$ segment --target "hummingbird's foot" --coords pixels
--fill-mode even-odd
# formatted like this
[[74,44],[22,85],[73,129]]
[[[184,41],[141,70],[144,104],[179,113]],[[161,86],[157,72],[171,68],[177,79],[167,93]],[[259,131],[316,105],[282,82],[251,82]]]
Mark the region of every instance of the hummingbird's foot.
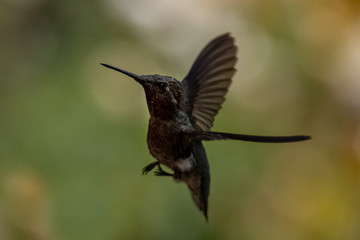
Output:
[[158,170],[154,172],[154,175],[157,176],[173,176],[173,174],[171,174],[165,171],[161,168],[160,164],[158,164]]
[[174,175],[169,173],[165,171],[163,171],[160,167],[159,170],[155,171],[154,174],[156,176],[172,176]]
[[160,164],[158,164],[158,171],[155,171],[154,174],[156,176],[172,176],[174,175],[167,172],[162,169]]
[[156,161],[152,163],[151,163],[142,169],[142,175],[145,175],[154,168],[154,167],[159,166],[160,163]]

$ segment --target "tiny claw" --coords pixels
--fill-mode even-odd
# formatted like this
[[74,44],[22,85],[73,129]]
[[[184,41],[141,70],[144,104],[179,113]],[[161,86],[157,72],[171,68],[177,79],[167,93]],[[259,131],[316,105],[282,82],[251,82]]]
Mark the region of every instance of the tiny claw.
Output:
[[173,174],[171,174],[162,170],[157,170],[159,171],[155,171],[154,174],[156,176],[173,176]]
[[148,172],[147,169],[143,168],[142,171],[142,175],[147,175]]
[[159,164],[158,162],[154,162],[152,163],[151,163],[143,168],[142,171],[142,175],[147,175],[147,173],[153,169],[153,168]]

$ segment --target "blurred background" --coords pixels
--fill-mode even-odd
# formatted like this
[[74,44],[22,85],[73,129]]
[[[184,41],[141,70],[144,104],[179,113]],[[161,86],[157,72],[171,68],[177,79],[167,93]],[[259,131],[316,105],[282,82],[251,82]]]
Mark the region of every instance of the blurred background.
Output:
[[[0,240],[38,240],[193,239],[309,240],[360,239],[360,2],[356,0],[243,0],[179,1],[157,0],[148,1],[132,0],[79,1],[59,0],[0,0]],[[209,202],[209,225],[195,206],[185,185],[174,183],[173,179],[141,175],[141,169],[153,160],[146,147],[146,137],[148,116],[143,89],[133,80],[99,65],[100,61],[140,74],[155,74],[170,75],[180,80],[185,76],[197,55],[207,42],[225,32],[231,32],[236,39],[239,60],[236,66],[238,71],[213,129],[218,131],[264,135],[308,134],[314,138],[310,141],[284,144],[267,144],[230,141],[205,143],[211,167],[212,181]]]

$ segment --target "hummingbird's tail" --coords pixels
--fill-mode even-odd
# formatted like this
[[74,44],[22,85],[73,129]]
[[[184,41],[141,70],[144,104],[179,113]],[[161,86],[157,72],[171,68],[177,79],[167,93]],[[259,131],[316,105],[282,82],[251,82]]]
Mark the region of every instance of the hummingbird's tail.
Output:
[[201,131],[198,131],[189,133],[191,137],[204,141],[221,140],[225,140],[229,139],[247,141],[254,142],[275,143],[295,142],[299,141],[303,141],[311,139],[311,138],[312,137],[303,135],[289,136],[262,136],[252,135],[236,134],[219,132]]
[[204,215],[205,217],[207,221],[208,219],[208,214],[207,216],[208,206],[208,198],[209,194],[208,187],[205,180],[199,175],[193,175],[187,179],[186,183],[188,187],[191,192],[192,198],[195,203],[199,209]]

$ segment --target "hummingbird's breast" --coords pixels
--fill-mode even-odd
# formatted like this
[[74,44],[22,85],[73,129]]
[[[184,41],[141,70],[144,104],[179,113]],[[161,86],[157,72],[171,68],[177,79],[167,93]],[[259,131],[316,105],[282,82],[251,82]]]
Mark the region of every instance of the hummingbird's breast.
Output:
[[190,153],[187,152],[187,146],[184,146],[183,135],[183,131],[188,129],[192,129],[193,127],[188,119],[186,115],[181,114],[175,118],[171,120],[164,120],[156,118],[151,117],[149,121],[149,125],[147,138],[147,142],[149,150],[152,156],[158,160],[162,164],[172,169],[178,168],[176,160],[186,158]]

